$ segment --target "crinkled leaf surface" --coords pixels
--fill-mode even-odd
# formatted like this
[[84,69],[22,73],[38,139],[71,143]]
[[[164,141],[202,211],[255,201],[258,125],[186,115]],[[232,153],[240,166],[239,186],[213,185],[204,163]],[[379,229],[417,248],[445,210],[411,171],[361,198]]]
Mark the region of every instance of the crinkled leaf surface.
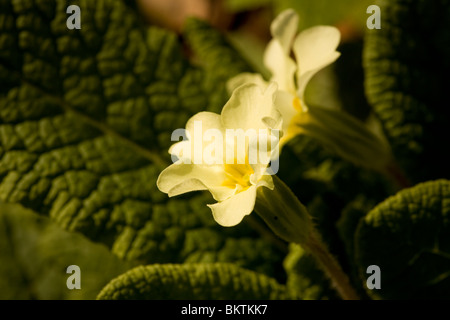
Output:
[[261,274],[241,268],[231,264],[223,263],[213,264],[191,264],[177,265],[169,264],[161,265],[141,266],[131,270],[111,281],[98,295],[98,299],[217,299],[287,299],[291,298],[287,292],[285,287],[273,279]]
[[216,112],[220,113],[222,107],[229,97],[226,87],[226,81],[232,77],[244,72],[248,72],[252,71],[249,65],[236,50],[230,47],[229,41],[224,35],[213,28],[205,22],[197,19],[192,18],[187,20],[184,30],[184,34],[190,45],[194,51],[197,59],[205,71],[205,77],[202,81],[206,91],[210,92],[210,104],[208,108]]
[[448,75],[450,71],[450,38],[448,34],[450,30],[450,1],[446,0],[429,1],[403,0],[380,0],[375,2],[381,9],[381,29],[368,30],[365,45],[364,61],[366,73],[366,90],[368,98],[382,122],[395,154],[402,166],[413,181],[422,181],[450,177],[450,155],[445,147],[448,143],[448,129],[450,121],[450,110],[448,106]]
[[367,290],[370,295],[375,298],[394,299],[450,299],[450,180],[438,180],[420,184],[412,188],[404,190],[375,207],[359,224],[355,237],[355,256],[363,282],[369,276],[366,272],[367,267],[371,265],[378,265],[381,270],[381,289]]
[[[120,0],[78,1],[32,0],[17,1],[0,0],[0,199],[7,202],[20,203],[46,216],[66,230],[81,232],[92,240],[105,244],[120,258],[146,263],[227,261],[272,274],[280,255],[273,246],[245,223],[236,228],[226,230],[215,223],[206,204],[213,201],[208,195],[183,196],[170,200],[156,188],[156,178],[170,160],[167,152],[172,131],[184,127],[189,117],[199,111],[223,107],[210,102],[215,99],[205,86],[206,70],[191,65],[182,55],[183,51],[176,35],[161,29],[143,26],[135,12]],[[68,30],[66,8],[70,5],[79,5],[81,9],[81,30]]]
[[[63,230],[54,224],[47,218],[41,216],[16,204],[0,204],[0,299],[94,299],[103,287],[113,278],[128,270],[132,265],[121,260],[114,255],[103,245],[93,243],[80,234],[71,233]],[[67,274],[67,268],[70,264],[80,266],[80,279],[81,289],[69,290],[65,282],[73,273]]]

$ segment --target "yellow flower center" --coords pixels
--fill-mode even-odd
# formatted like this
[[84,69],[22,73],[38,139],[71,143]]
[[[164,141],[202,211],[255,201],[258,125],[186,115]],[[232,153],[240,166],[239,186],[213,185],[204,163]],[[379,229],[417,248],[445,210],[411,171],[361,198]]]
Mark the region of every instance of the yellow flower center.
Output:
[[294,107],[297,111],[301,112],[303,111],[303,107],[302,106],[299,98],[297,97],[295,97],[293,101],[293,105]]
[[224,164],[224,170],[226,174],[227,178],[221,185],[234,189],[238,185],[238,192],[244,191],[248,189],[251,185],[250,178],[254,171],[248,162],[247,158],[245,164]]

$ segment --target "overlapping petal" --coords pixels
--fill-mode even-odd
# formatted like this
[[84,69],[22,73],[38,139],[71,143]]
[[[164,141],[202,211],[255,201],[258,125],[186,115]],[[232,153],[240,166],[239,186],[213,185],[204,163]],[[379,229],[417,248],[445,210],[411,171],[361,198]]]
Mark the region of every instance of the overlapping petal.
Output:
[[262,129],[267,129],[267,121],[264,121],[265,118],[269,118],[273,119],[273,123],[280,123],[281,116],[274,106],[274,96],[278,86],[275,83],[271,82],[265,89],[253,83],[245,84],[237,88],[233,93],[231,97],[224,107],[221,114],[222,124],[225,129],[241,129],[245,131],[251,129],[257,130]]
[[269,43],[265,51],[264,56],[264,63],[271,73],[272,75],[271,80],[276,82],[279,86],[280,90],[284,90],[290,92],[295,92],[295,88],[294,77],[297,67],[294,61],[290,56],[285,54],[284,50],[279,42],[275,38],[269,42]]
[[297,33],[299,18],[296,12],[292,9],[287,9],[279,14],[272,23],[270,28],[273,38],[278,41],[281,46],[283,50],[285,55],[289,56],[291,50],[292,42],[294,38]]
[[229,227],[234,226],[241,222],[244,217],[252,212],[254,208],[256,198],[256,194],[257,186],[252,186],[246,190],[236,194],[226,200],[208,206],[212,211],[213,216],[216,222],[223,226]]
[[247,73],[242,73],[230,79],[227,83],[227,90],[230,96],[232,95],[232,94],[235,90],[236,89],[242,85],[247,84],[254,84],[265,90],[270,82],[265,81],[261,74],[257,73],[249,73],[245,72]]
[[284,91],[278,91],[276,97],[275,104],[283,119],[283,124],[282,129],[284,133],[283,139],[285,139],[288,133],[288,129],[292,119],[298,112],[293,106],[293,102],[296,96],[288,92]]
[[178,139],[182,136],[183,140],[172,145],[169,149],[169,153],[184,163],[205,163],[210,164],[217,163],[210,157],[207,159],[204,158],[204,151],[210,144],[219,142],[212,138],[213,135],[223,137],[225,130],[223,129],[220,115],[210,112],[200,112],[191,117],[186,124],[186,129],[179,129],[175,131],[181,130],[173,138]]
[[[186,130],[188,133],[190,140],[193,140],[195,133],[200,134],[202,138],[205,134],[205,132],[212,129],[217,130],[224,132],[224,129],[222,125],[221,115],[211,112],[199,112],[193,116],[189,119],[186,125]],[[201,131],[195,132],[196,122],[199,129],[199,124],[201,124]]]
[[221,185],[226,178],[222,165],[204,165],[190,164],[176,163],[163,170],[158,178],[157,183],[158,188],[163,192],[168,194],[170,197],[193,191],[206,190],[210,190],[215,200],[220,201],[228,198],[234,194],[235,190]]
[[297,86],[298,84],[297,94],[302,101],[303,99],[304,90],[310,79],[320,70],[334,62],[341,54],[336,50],[340,41],[340,33],[338,29],[332,26],[317,26],[308,29],[300,33],[296,38],[293,45],[293,49],[298,66],[297,73]]
[[264,63],[273,75],[271,80],[277,82],[280,90],[284,90],[290,92],[295,92],[294,75],[297,67],[290,55],[292,45],[298,26],[298,16],[293,9],[289,9],[278,15],[271,25],[271,33],[273,38],[269,43],[265,51],[264,58]]

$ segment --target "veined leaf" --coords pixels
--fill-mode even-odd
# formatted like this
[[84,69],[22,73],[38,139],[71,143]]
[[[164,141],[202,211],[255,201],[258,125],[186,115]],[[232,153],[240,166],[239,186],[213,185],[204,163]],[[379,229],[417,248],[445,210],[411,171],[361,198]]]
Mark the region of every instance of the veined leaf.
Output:
[[381,271],[381,289],[367,290],[368,294],[375,298],[392,299],[446,299],[450,298],[450,184],[449,180],[439,180],[420,184],[412,188],[404,190],[386,200],[377,206],[360,221],[355,237],[355,255],[361,277],[364,282],[370,275],[365,272],[370,265],[377,265]]
[[[164,263],[232,261],[240,265],[269,273],[274,271],[274,261],[280,261],[280,255],[269,242],[265,240],[245,223],[231,230],[225,230],[215,223],[206,204],[212,200],[205,194],[170,199],[156,188],[156,178],[170,160],[167,151],[171,143],[171,131],[184,127],[189,117],[197,112],[224,106],[212,102],[214,94],[207,90],[225,90],[219,86],[206,88],[204,80],[209,71],[192,66],[182,54],[183,50],[176,35],[165,30],[141,25],[140,20],[132,9],[119,0],[80,1],[30,0],[16,1],[0,0],[0,201],[22,204],[48,217],[66,230],[81,232],[90,239],[105,244],[120,258],[147,263]],[[78,5],[81,10],[81,29],[69,30],[66,25],[68,5]]]
[[237,299],[293,299],[287,292],[286,288],[267,276],[243,269],[231,264],[193,264],[175,265],[169,264],[163,265],[141,266],[131,270],[111,281],[100,293],[97,298],[118,300],[127,299],[211,299]]
[[448,129],[450,121],[450,110],[448,106],[448,75],[450,71],[450,39],[448,35],[450,28],[450,0],[428,1],[402,0],[379,0],[374,3],[381,7],[381,29],[368,30],[364,50],[364,62],[366,73],[366,90],[369,101],[383,124],[385,132],[390,142],[396,157],[411,179],[416,182],[450,177],[450,157],[446,147],[448,143]]

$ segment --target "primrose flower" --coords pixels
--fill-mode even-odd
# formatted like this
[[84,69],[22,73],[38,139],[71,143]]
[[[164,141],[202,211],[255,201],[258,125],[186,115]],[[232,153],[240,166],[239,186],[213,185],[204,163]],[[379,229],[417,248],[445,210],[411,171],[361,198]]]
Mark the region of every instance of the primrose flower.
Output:
[[277,87],[273,82],[262,88],[254,84],[246,84],[236,89],[220,114],[209,112],[200,112],[189,119],[186,125],[186,131],[187,139],[173,144],[169,151],[177,160],[160,174],[157,183],[158,188],[170,196],[174,196],[195,190],[209,190],[217,203],[208,205],[211,209],[214,219],[223,226],[234,226],[254,210],[258,187],[274,188],[272,177],[268,172],[270,168],[269,164],[277,154],[279,129],[282,125],[281,116],[274,106],[275,94]]
[[[279,84],[275,104],[283,119],[283,136],[280,141],[280,148],[294,137],[300,134],[308,135],[317,139],[332,149],[340,156],[358,165],[383,171],[392,159],[392,154],[389,146],[384,136],[378,132],[369,128],[365,123],[341,110],[316,106],[307,106],[304,97],[305,88],[310,80],[317,72],[334,62],[341,54],[336,50],[340,41],[340,33],[337,28],[330,26],[314,26],[297,34],[298,22],[299,18],[294,10],[288,9],[277,16],[271,25],[271,33],[273,38],[267,46],[264,55],[264,63],[272,75],[270,80]],[[227,85],[229,93],[244,83],[254,83],[265,87],[267,83],[260,74],[243,73],[229,80]]]
[[[340,40],[340,33],[338,29],[332,26],[316,26],[305,30],[297,35],[299,17],[294,10],[288,9],[278,15],[271,25],[271,33],[273,38],[267,46],[264,55],[264,64],[272,74],[271,81],[278,83],[278,89],[276,105],[283,118],[283,127],[284,135],[281,141],[282,145],[297,134],[294,123],[296,117],[309,110],[304,101],[305,88],[312,77],[320,70],[334,62],[341,55],[336,50]],[[230,92],[243,83],[257,83],[261,85],[266,83],[260,75],[244,73],[230,80],[227,86]],[[290,57],[293,50],[295,60]]]

